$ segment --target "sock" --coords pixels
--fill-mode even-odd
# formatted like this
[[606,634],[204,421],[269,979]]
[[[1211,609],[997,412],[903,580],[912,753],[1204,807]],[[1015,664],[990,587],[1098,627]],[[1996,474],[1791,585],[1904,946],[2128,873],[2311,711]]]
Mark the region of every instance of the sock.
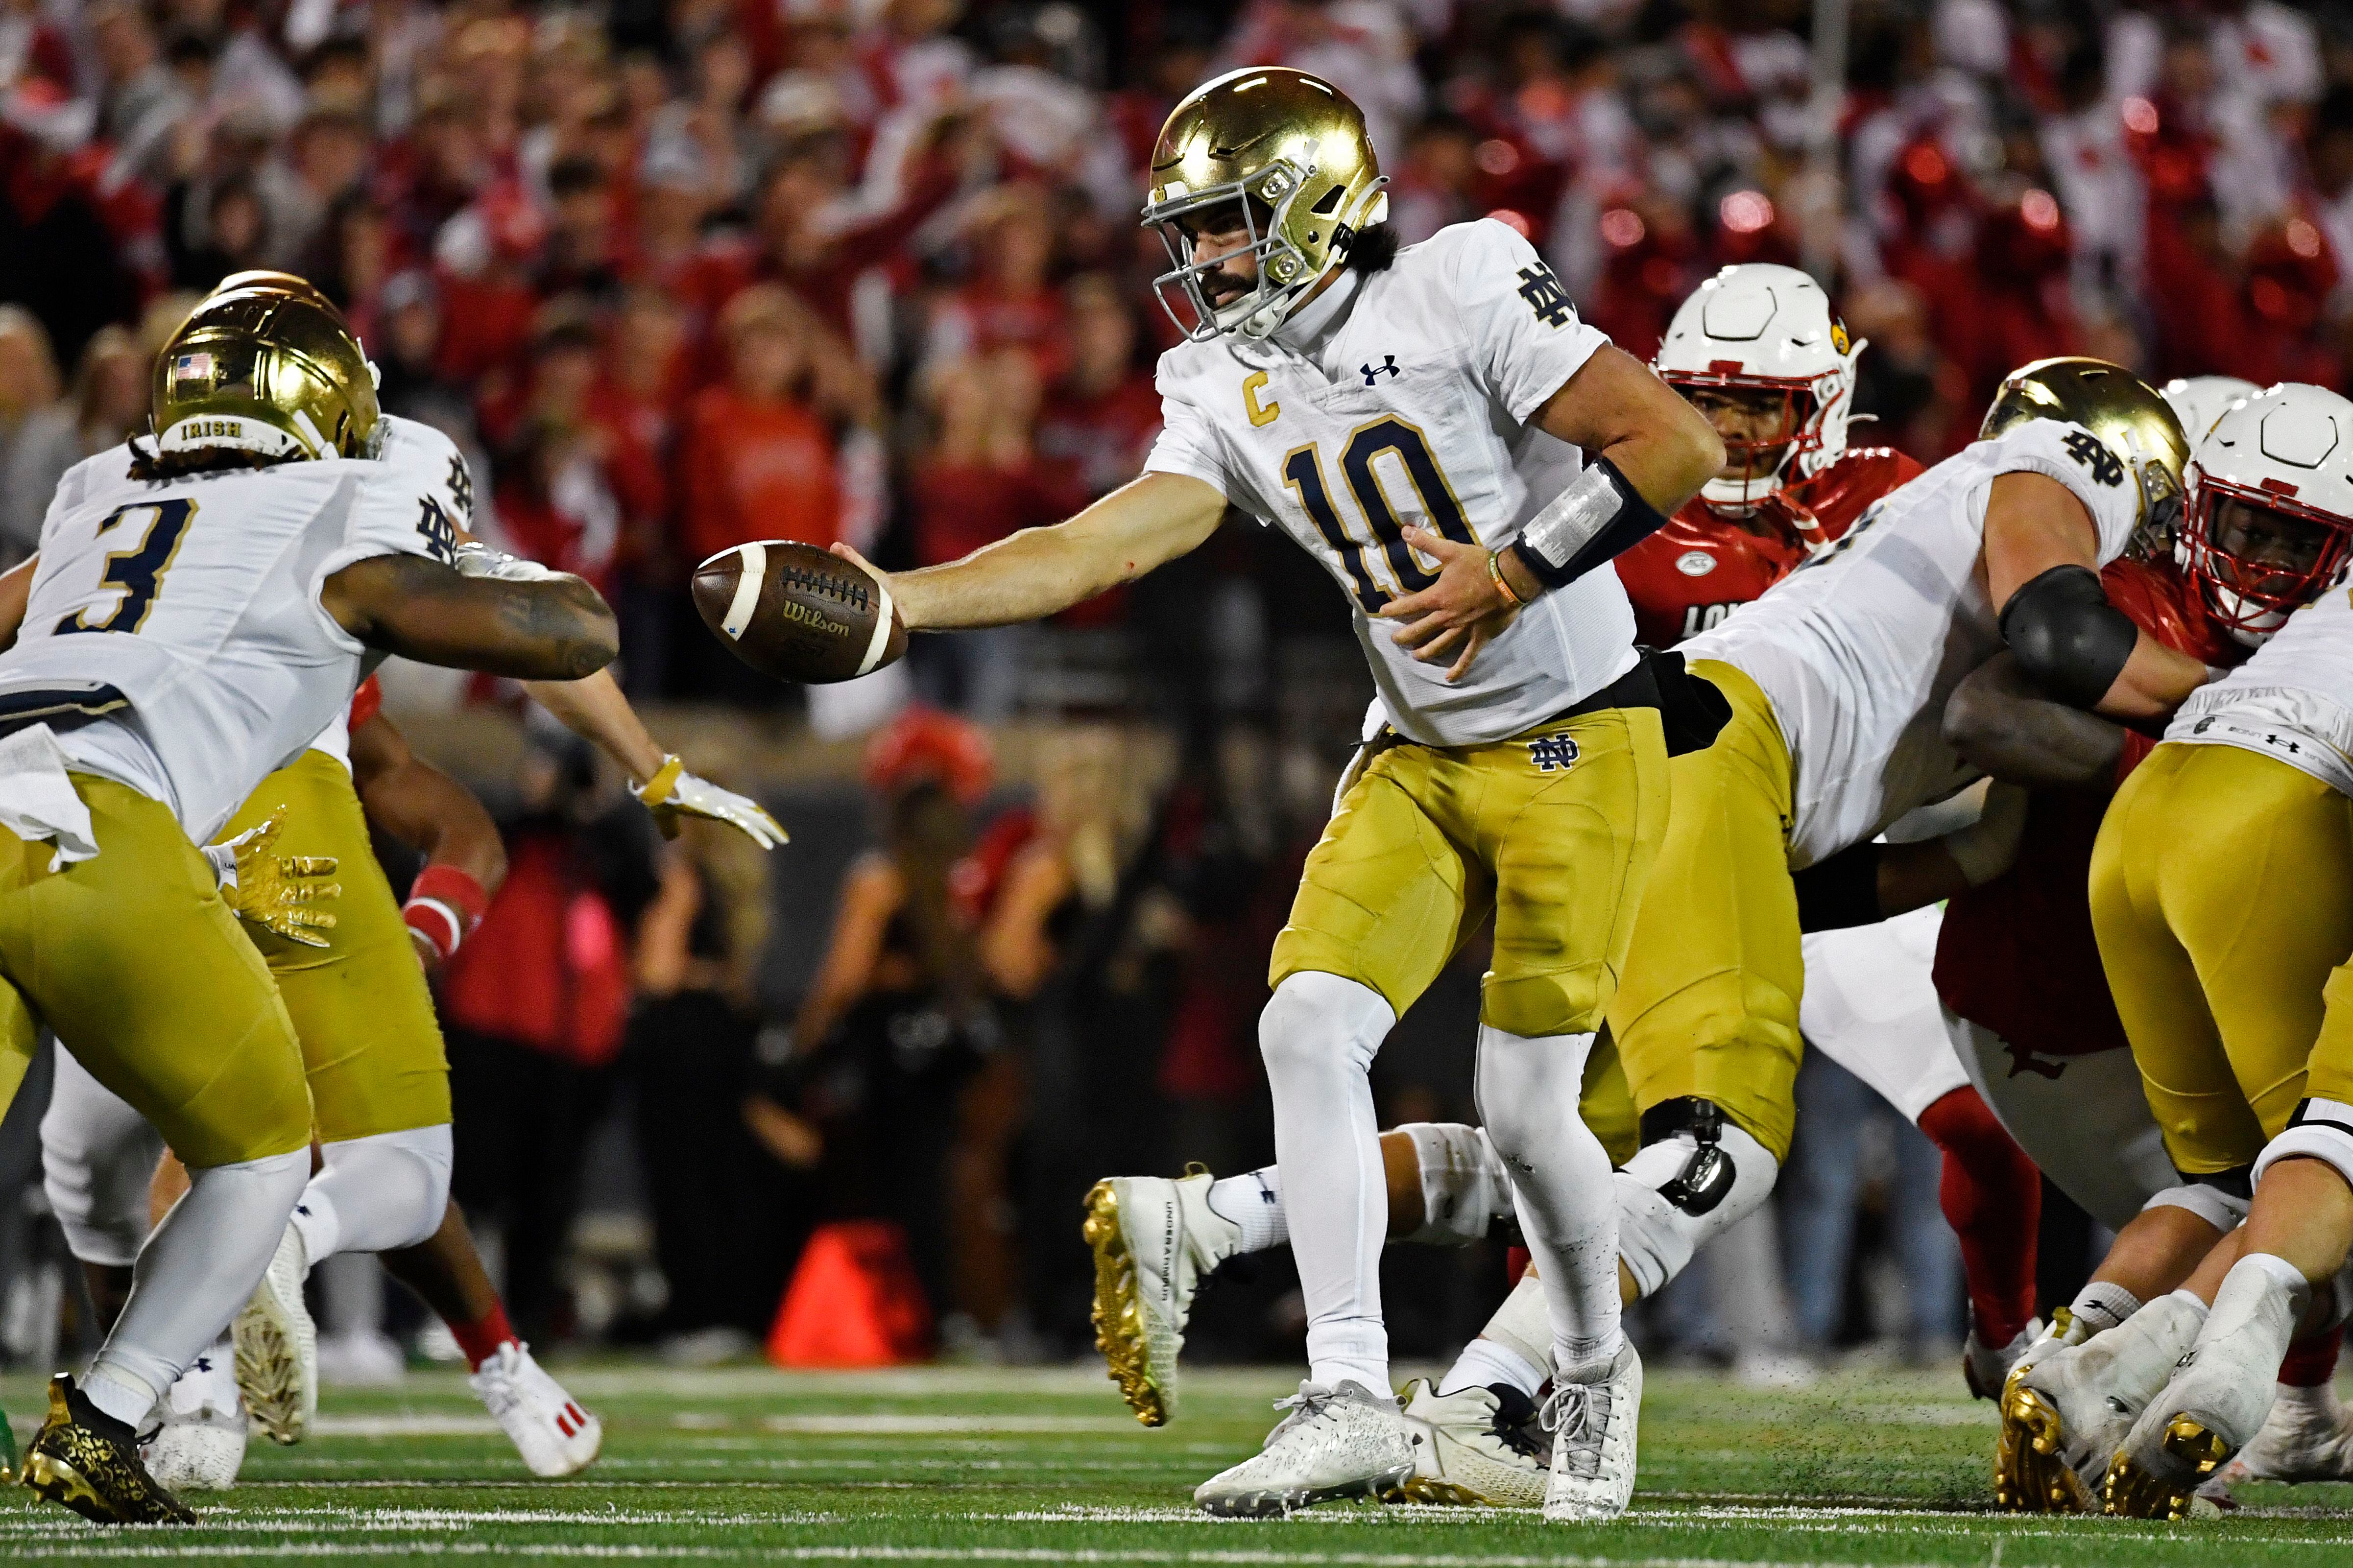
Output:
[[497,1302],[483,1317],[471,1322],[446,1321],[453,1337],[465,1354],[470,1370],[479,1371],[482,1364],[493,1357],[504,1343],[518,1342],[505,1312],[502,1302]]
[[[83,1384],[98,1408],[135,1424],[240,1310],[266,1269],[310,1172],[308,1147],[280,1154],[190,1171],[191,1188],[151,1235],[136,1263],[132,1291]],[[145,1403],[129,1415],[121,1412],[144,1391]]]
[[1620,1348],[1616,1194],[1608,1153],[1577,1116],[1582,1074],[1594,1036],[1521,1037],[1482,1023],[1476,1074],[1477,1097],[1486,1131],[1511,1179],[1522,1231],[1535,1260],[1550,1318],[1552,1363],[1556,1379],[1584,1382],[1603,1374]]
[[2283,1384],[2302,1388],[2323,1387],[2332,1384],[2342,1348],[2343,1331],[2342,1325],[2292,1341],[2284,1357],[2276,1380]]
[[78,1384],[92,1406],[107,1416],[134,1430],[142,1424],[162,1394],[112,1368],[93,1365]]
[[1964,1087],[1940,1097],[1917,1118],[1917,1126],[1944,1154],[1939,1194],[1940,1208],[1959,1242],[1974,1328],[1980,1342],[1997,1348],[2009,1345],[2033,1318],[2041,1190],[2041,1173],[1973,1089]]
[[1242,1253],[1257,1252],[1287,1244],[1290,1238],[1282,1200],[1279,1167],[1271,1166],[1212,1182],[1206,1196],[1211,1211],[1237,1225],[1241,1235],[1237,1249]]
[[1410,1140],[1416,1156],[1423,1217],[1420,1226],[1401,1240],[1422,1245],[1461,1246],[1484,1238],[1493,1220],[1512,1215],[1513,1196],[1508,1175],[1482,1129],[1453,1123],[1405,1123],[1392,1130]]
[[[450,1125],[445,1123],[323,1144],[323,1168],[306,1188],[295,1219],[312,1265],[337,1252],[379,1252],[420,1244],[436,1233],[446,1212],[453,1155]],[[308,1226],[318,1228],[321,1242],[314,1245]]]
[[1482,1337],[1471,1342],[1441,1380],[1437,1392],[1442,1394],[1457,1393],[1468,1388],[1509,1384],[1533,1399],[1537,1398],[1547,1376],[1542,1367],[1499,1340]]
[[2117,1326],[2139,1310],[2143,1303],[2131,1292],[2116,1283],[2094,1280],[2084,1286],[2066,1310],[2082,1331],[2076,1342]]
[[1333,974],[1305,971],[1284,979],[1261,1014],[1261,1045],[1272,1094],[1277,1164],[1308,1321],[1307,1343],[1312,1382],[1330,1388],[1353,1380],[1378,1397],[1389,1394],[1388,1343],[1381,1310],[1378,1267],[1388,1226],[1387,1184],[1368,1077],[1370,1063],[1396,1017],[1378,992]]

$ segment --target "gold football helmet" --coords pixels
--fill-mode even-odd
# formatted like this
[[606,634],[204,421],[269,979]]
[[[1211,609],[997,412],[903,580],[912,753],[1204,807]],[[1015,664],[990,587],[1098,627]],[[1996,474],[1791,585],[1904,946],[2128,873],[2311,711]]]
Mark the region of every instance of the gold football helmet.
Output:
[[2135,480],[2140,499],[2133,545],[2137,552],[2169,552],[2180,520],[2189,446],[2178,417],[2162,395],[2136,374],[2112,363],[2086,357],[2061,357],[2037,361],[2015,370],[2003,381],[1980,426],[1979,438],[1994,437],[2031,420],[2044,419],[2075,423],[2095,436]]
[[152,372],[151,416],[157,449],[166,458],[207,448],[242,452],[262,461],[374,456],[380,439],[375,372],[341,312],[311,284],[291,275],[251,272],[235,275],[199,304],[161,349]]
[[[1255,68],[1229,72],[1195,89],[1173,110],[1155,144],[1143,224],[1159,230],[1175,266],[1155,280],[1155,292],[1179,331],[1197,342],[1233,331],[1254,340],[1270,334],[1323,277],[1343,259],[1355,234],[1387,216],[1386,185],[1359,108],[1330,83],[1295,68]],[[1219,305],[1204,282],[1229,256],[1196,262],[1192,254],[1197,235],[1246,231],[1258,272],[1253,287]],[[1194,318],[1189,323],[1177,312],[1174,296],[1184,297]]]

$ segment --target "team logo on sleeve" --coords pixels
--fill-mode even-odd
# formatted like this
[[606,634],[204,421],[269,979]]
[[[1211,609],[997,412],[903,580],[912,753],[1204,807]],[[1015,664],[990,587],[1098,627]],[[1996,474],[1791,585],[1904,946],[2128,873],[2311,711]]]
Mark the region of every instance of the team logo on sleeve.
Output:
[[460,518],[470,523],[474,500],[473,488],[469,468],[462,455],[454,451],[450,457],[447,486]]
[[418,531],[427,542],[427,554],[445,564],[453,564],[457,547],[456,527],[437,499],[428,495],[422,499]]
[[1573,737],[1564,734],[1539,737],[1527,742],[1531,763],[1538,772],[1547,773],[1567,769],[1577,760],[1580,754],[1578,743]]
[[2088,469],[2095,481],[2105,486],[2113,487],[2120,484],[2124,477],[2123,463],[2108,447],[2088,432],[2079,430],[2069,434],[2063,438],[2063,446],[2071,457]]
[[1517,271],[1522,286],[1517,291],[1537,318],[1550,327],[1557,328],[1567,323],[1571,310],[1569,296],[1548,265],[1539,262]]

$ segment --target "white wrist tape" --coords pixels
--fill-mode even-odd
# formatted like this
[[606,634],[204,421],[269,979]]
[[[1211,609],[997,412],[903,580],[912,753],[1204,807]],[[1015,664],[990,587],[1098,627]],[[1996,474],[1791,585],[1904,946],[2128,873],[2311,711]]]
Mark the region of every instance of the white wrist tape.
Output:
[[1525,524],[1518,542],[1556,572],[1566,570],[1571,561],[1616,518],[1624,506],[1623,499],[1599,466],[1588,467]]

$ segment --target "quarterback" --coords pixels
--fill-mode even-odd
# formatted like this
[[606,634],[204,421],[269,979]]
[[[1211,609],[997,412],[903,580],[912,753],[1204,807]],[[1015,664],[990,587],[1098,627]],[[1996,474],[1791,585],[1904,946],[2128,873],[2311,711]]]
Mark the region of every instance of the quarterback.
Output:
[[[0,658],[7,765],[0,770],[0,826],[25,848],[0,886],[0,996],[13,1055],[46,1023],[96,1080],[137,1109],[185,1163],[191,1186],[140,1252],[129,1297],[86,1377],[53,1380],[48,1417],[26,1456],[24,1481],[37,1492],[100,1521],[135,1523],[190,1517],[141,1465],[132,1429],[246,1301],[309,1178],[311,1109],[300,1047],[267,965],[239,927],[211,862],[200,852],[268,774],[339,717],[373,654],[385,652],[531,679],[575,679],[600,669],[615,651],[613,617],[585,583],[556,575],[523,583],[460,574],[448,508],[401,471],[371,459],[382,439],[370,366],[332,307],[266,289],[227,288],[205,300],[156,360],[152,444],[101,453],[69,470],[51,504],[14,644]],[[259,852],[235,858],[239,874],[274,865]]]
[[961,561],[887,580],[910,630],[1006,625],[1050,614],[1198,547],[1233,506],[1291,533],[1345,592],[1390,722],[1309,859],[1292,916],[1275,945],[1260,1037],[1274,1098],[1277,1152],[1308,1310],[1311,1374],[1262,1453],[1203,1484],[1196,1500],[1214,1513],[1262,1513],[1397,1486],[1413,1471],[1412,1438],[1392,1399],[1377,1276],[1388,1207],[1367,1071],[1380,1041],[1469,932],[1493,914],[1496,956],[1483,988],[1478,1093],[1547,1290],[1557,1425],[1547,1516],[1607,1519],[1623,1510],[1632,1483],[1641,1364],[1620,1331],[1608,1155],[1575,1116],[1576,1086],[1620,969],[1643,878],[1666,815],[1666,744],[1661,681],[1633,648],[1633,616],[1609,560],[1662,522],[1724,462],[1715,432],[1651,373],[1577,320],[1557,279],[1515,232],[1495,222],[1466,223],[1401,250],[1382,226],[1385,185],[1356,106],[1315,77],[1268,68],[1210,81],[1177,105],[1159,137],[1145,216],[1171,247],[1162,298],[1188,337],[1159,363],[1165,428],[1139,479],[1062,524],[1016,534]]

